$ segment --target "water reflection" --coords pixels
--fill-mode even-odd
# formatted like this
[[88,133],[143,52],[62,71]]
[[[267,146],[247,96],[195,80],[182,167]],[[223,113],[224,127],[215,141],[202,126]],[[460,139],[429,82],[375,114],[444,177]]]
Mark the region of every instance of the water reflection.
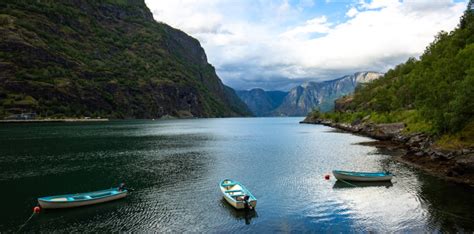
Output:
[[257,213],[256,209],[248,210],[244,209],[242,210],[238,210],[233,207],[223,198],[221,200],[221,204],[228,212],[234,219],[239,220],[244,220],[246,225],[247,225],[251,224],[251,220],[258,217],[258,213]]
[[334,189],[343,188],[348,188],[367,187],[383,187],[388,188],[393,186],[393,183],[391,182],[363,182],[351,181],[349,182],[337,180],[334,184],[333,187]]
[[433,177],[417,173],[417,177],[423,177],[419,184],[420,187],[418,196],[423,204],[425,204],[427,211],[431,214],[429,217],[429,223],[441,230],[444,230],[448,232],[457,232],[461,231],[468,232],[472,232],[474,229],[474,188],[469,186],[459,185],[452,183],[447,183]]
[[[409,167],[399,162],[391,160],[386,160],[381,162],[383,168],[386,168],[394,174],[394,186],[400,188],[404,193],[412,195],[420,205],[420,212],[424,213],[426,217],[426,225],[424,228],[430,230],[443,230],[449,232],[474,232],[474,211],[473,213],[474,201],[473,197],[474,191],[474,187],[448,182]],[[377,147],[377,154],[384,155],[399,156],[403,152],[399,149],[391,150],[385,147]]]
[[[0,193],[0,200],[4,201],[0,215],[0,232],[14,232],[28,217],[39,196],[104,189],[123,181],[138,190],[120,201],[101,205],[41,214],[25,227],[24,231],[51,232],[290,232],[370,232],[430,232],[435,231],[474,232],[472,188],[468,188],[430,177],[393,160],[388,151],[377,150],[374,146],[357,144],[371,139],[349,134],[329,131],[329,127],[298,124],[299,118],[234,118],[230,119],[202,119],[155,121],[121,121],[96,124],[79,123],[73,124],[1,125],[0,133],[0,188],[11,193]],[[223,200],[217,183],[224,178],[233,178],[245,184],[259,200],[258,213],[235,210]],[[324,180],[323,175],[337,168],[359,171],[377,171],[388,170],[395,174],[392,184],[360,184],[356,187],[337,182]]]

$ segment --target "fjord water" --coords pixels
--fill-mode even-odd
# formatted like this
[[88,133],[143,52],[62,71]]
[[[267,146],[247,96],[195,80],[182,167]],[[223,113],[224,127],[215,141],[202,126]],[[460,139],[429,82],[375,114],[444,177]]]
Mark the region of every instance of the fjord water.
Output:
[[[194,231],[218,232],[239,231],[337,231],[375,231],[379,232],[406,231],[474,231],[474,190],[469,187],[448,183],[424,174],[392,160],[390,155],[373,147],[358,144],[372,139],[339,132],[325,126],[297,124],[302,118],[230,118],[228,119],[152,120],[114,121],[105,123],[17,124],[0,125],[0,199],[2,203],[0,215],[0,231],[16,231],[30,215],[37,197],[49,195],[92,191],[114,186],[123,181],[136,190],[125,199],[104,204],[67,210],[45,211],[33,217],[22,231],[62,232],[105,231]],[[333,169],[359,170],[363,171],[388,170],[396,175],[392,184],[357,187],[323,178]],[[224,202],[217,183],[224,178],[232,178],[240,181],[249,188],[258,199],[256,212],[238,212]]]

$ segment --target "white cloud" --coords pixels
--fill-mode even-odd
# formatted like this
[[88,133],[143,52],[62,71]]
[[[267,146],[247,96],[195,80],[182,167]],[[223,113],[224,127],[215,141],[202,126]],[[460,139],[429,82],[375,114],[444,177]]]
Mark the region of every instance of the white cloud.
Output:
[[362,0],[346,9],[341,9],[342,14],[350,17],[345,21],[338,19],[330,21],[328,17],[321,13],[311,15],[305,14],[311,6],[318,7],[318,2],[303,0],[296,3],[285,0],[247,0],[235,1],[213,0],[206,1],[180,0],[146,0],[147,4],[154,14],[156,20],[165,22],[186,32],[199,39],[206,51],[209,61],[216,67],[218,74],[224,82],[237,89],[259,87],[270,89],[285,88],[304,79],[328,79],[363,70],[385,71],[412,56],[419,56],[440,30],[448,31],[453,30],[466,7],[466,2],[454,3],[450,0],[406,0],[402,2],[395,0],[376,0],[369,2]]
[[358,11],[355,7],[351,7],[350,10],[346,13],[346,17],[347,16],[351,18],[357,15]]
[[366,0],[360,0],[359,3],[359,7],[361,7],[363,9],[376,9],[390,7],[395,7],[401,4],[399,1],[400,0],[376,0],[369,2],[364,1]]
[[217,32],[220,29],[223,16],[219,9],[216,7],[217,1],[210,1],[202,2],[190,0],[160,1],[147,0],[146,2],[148,6],[157,20],[167,23],[177,28],[184,29],[188,34],[209,33]]
[[315,33],[328,33],[330,29],[331,24],[327,22],[327,20],[326,16],[320,16],[322,17],[317,17],[306,21],[304,25],[300,26],[298,26],[282,34],[283,37],[292,38],[292,37],[307,36],[308,34]]

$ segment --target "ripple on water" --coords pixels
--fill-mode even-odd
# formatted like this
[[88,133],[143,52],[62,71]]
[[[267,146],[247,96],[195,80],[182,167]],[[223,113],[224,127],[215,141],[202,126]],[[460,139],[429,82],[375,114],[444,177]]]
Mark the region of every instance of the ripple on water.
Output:
[[[154,121],[122,121],[94,124],[3,125],[0,134],[0,188],[15,193],[0,193],[0,199],[10,201],[2,206],[0,230],[13,231],[28,217],[37,197],[103,189],[123,181],[137,190],[124,199],[95,206],[59,211],[46,211],[37,216],[25,227],[25,231],[50,232],[145,232],[307,232],[395,232],[402,231],[429,232],[433,231],[468,232],[474,230],[474,224],[446,214],[450,213],[468,218],[473,216],[471,208],[474,204],[472,198],[473,190],[434,179],[391,160],[389,155],[371,146],[356,144],[369,138],[334,132],[323,126],[298,124],[299,118],[233,118],[229,119],[205,119]],[[327,181],[322,177],[335,169],[359,170],[364,171],[389,170],[397,175],[391,185],[356,187],[338,184],[332,179]],[[256,212],[248,213],[236,210],[224,201],[217,185],[224,178],[234,178],[247,186],[258,199]]]

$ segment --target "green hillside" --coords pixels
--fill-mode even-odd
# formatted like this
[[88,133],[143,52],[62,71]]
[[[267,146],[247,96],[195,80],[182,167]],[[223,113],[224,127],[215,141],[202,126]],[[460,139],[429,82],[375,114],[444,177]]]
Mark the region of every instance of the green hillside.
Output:
[[367,85],[358,88],[353,96],[340,99],[336,102],[337,112],[325,114],[314,112],[310,115],[346,122],[352,122],[368,116],[370,121],[377,123],[406,122],[407,126],[406,131],[411,132],[423,132],[439,136],[444,135],[440,141],[456,140],[474,146],[474,18],[473,1],[471,0],[466,11],[462,17],[457,28],[451,32],[440,32],[419,59],[412,58],[390,70],[381,78]]
[[0,4],[0,118],[20,112],[35,112],[42,117],[67,117],[96,116],[116,118],[155,118],[168,115],[182,117],[242,116],[250,113],[232,89],[222,84],[214,69],[207,61],[206,54],[198,41],[182,32],[165,24],[155,22],[143,0],[86,0],[82,1],[70,0],[55,1],[51,0],[3,0]]

